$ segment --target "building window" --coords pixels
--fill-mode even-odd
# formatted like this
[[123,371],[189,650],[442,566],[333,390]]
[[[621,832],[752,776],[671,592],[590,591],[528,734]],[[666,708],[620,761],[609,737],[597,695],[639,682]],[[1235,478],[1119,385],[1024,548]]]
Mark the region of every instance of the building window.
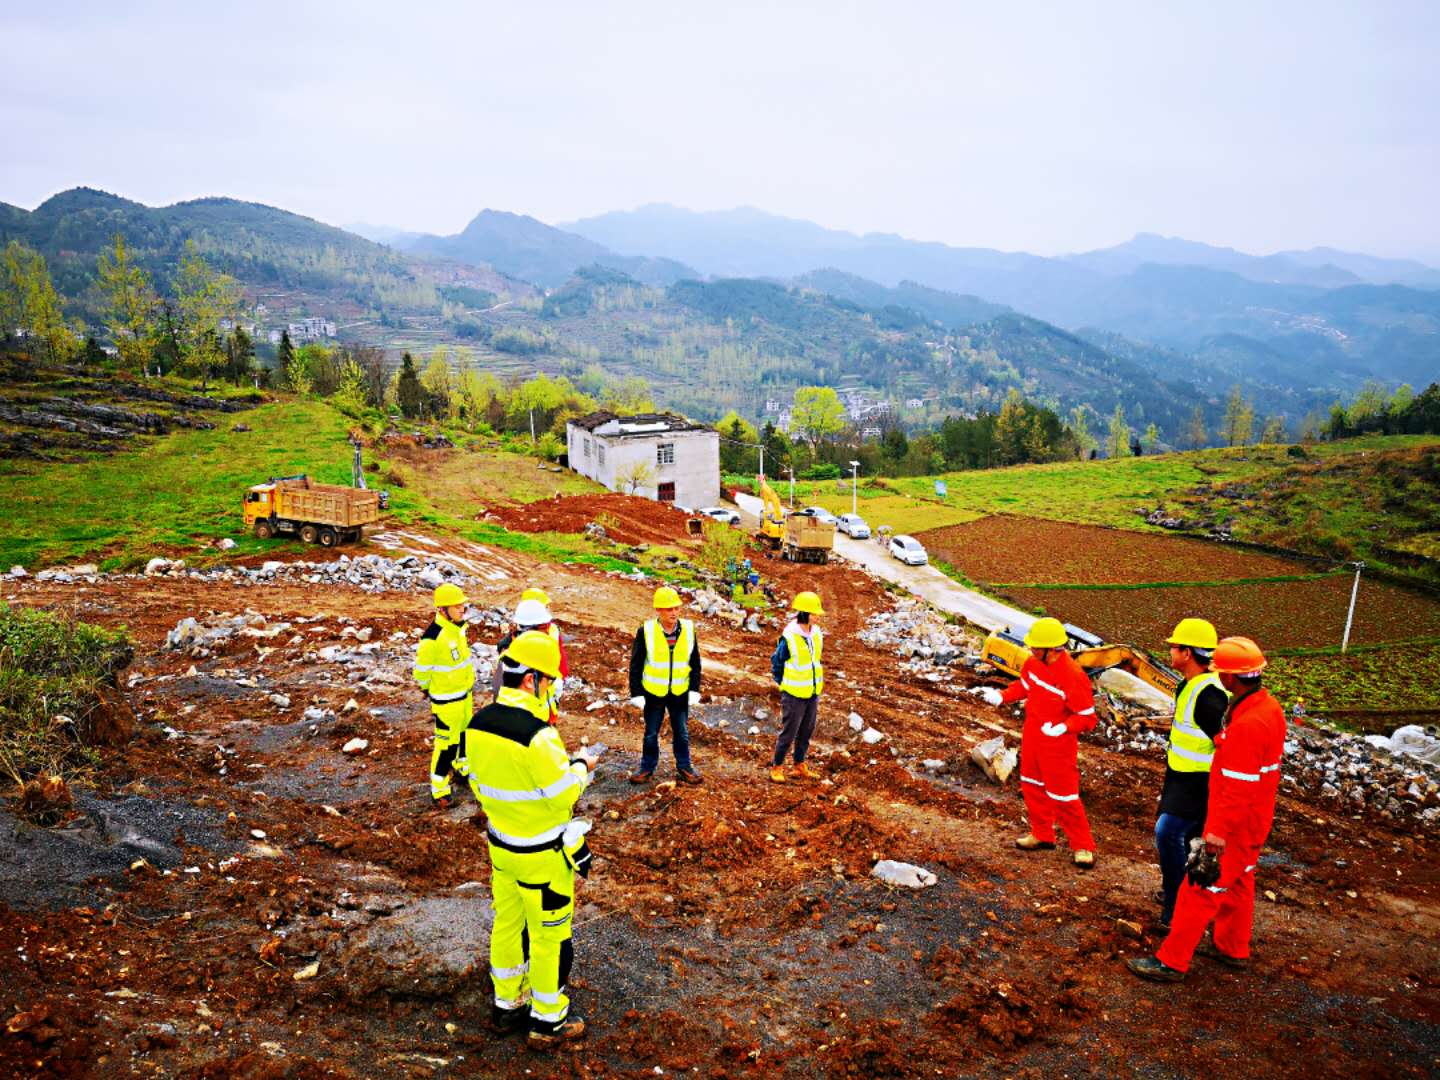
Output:
[[658,484],[657,495],[658,501],[669,502],[674,502],[676,495],[676,487],[674,482],[662,482]]
[[603,467],[605,464],[605,448],[604,444],[597,441],[596,446],[598,460],[598,464]]
[[583,440],[583,451],[584,457],[589,458],[591,455],[591,441],[589,437],[585,437]]
[[675,447],[673,443],[659,443],[657,446],[657,464],[664,465],[674,464],[675,457],[674,454]]

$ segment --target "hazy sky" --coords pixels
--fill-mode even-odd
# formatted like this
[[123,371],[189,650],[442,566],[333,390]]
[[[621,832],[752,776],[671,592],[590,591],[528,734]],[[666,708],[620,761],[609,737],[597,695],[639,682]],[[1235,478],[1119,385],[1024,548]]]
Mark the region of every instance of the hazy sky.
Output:
[[1323,244],[1440,262],[1440,2],[1013,3],[663,2],[320,4],[72,3],[1,4],[0,200],[30,208],[58,190],[84,183],[155,205],[215,193],[265,202],[339,224],[363,220],[434,232],[457,232],[482,206],[528,213],[550,223],[660,201],[706,210],[748,205],[834,227],[1049,254],[1115,244],[1142,229],[1259,251]]

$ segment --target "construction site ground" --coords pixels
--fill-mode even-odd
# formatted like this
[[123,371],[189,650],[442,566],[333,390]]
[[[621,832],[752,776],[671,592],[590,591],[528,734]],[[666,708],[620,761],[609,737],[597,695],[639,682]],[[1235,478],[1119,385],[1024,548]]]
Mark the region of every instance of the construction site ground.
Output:
[[[855,632],[897,600],[875,577],[841,562],[809,568],[765,560],[760,570],[779,595],[816,587],[828,608],[827,681],[812,758],[820,779],[778,785],[766,779],[780,709],[767,666],[778,626],[752,634],[701,616],[706,682],[690,727],[703,787],[675,786],[668,742],[653,786],[625,782],[638,757],[642,726],[625,688],[628,649],[655,583],[503,553],[470,588],[476,604],[509,607],[531,581],[549,589],[579,685],[568,690],[559,729],[569,744],[604,741],[612,748],[578,812],[592,821],[596,866],[577,903],[572,999],[590,1027],[586,1039],[546,1057],[488,1031],[488,870],[481,821],[469,797],[447,815],[430,811],[427,778],[431,727],[427,706],[408,678],[362,693],[322,651],[368,627],[383,659],[403,671],[429,613],[427,596],[297,582],[244,586],[179,578],[101,577],[96,584],[3,581],[9,602],[57,608],[134,635],[137,659],[121,681],[138,736],[112,752],[64,826],[43,830],[0,810],[1,1075],[182,1077],[945,1076],[1435,1075],[1440,1066],[1440,894],[1434,837],[1336,813],[1304,793],[1285,793],[1260,869],[1253,966],[1239,973],[1200,958],[1183,985],[1139,983],[1122,962],[1157,945],[1153,824],[1163,758],[1081,744],[1082,792],[1099,844],[1099,866],[1083,874],[1065,850],[1022,855],[1011,844],[1024,829],[1021,799],[967,763],[972,745],[1020,723],[962,692],[985,679],[957,665],[938,683],[904,672],[896,655],[860,644]],[[164,647],[178,620],[249,611],[291,627],[266,640],[238,636],[207,658]],[[939,877],[923,891],[888,887],[870,875],[879,858],[918,863]],[[852,710],[885,737],[868,746],[846,722]],[[525,527],[553,527],[535,506]],[[677,514],[673,545],[688,544]],[[335,715],[307,721],[310,706]]]

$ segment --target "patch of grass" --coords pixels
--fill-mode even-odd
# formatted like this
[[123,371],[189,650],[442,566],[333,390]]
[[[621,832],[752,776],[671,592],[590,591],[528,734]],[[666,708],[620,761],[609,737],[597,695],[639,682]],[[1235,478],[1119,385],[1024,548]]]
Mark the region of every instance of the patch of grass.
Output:
[[18,786],[36,777],[60,776],[67,779],[95,765],[98,759],[87,743],[101,688],[129,663],[132,653],[126,634],[75,621],[52,613],[0,603],[0,771]]
[[1353,647],[1343,656],[1336,650],[1293,650],[1271,653],[1264,680],[1268,688],[1288,709],[1296,698],[1304,698],[1308,712],[1323,715],[1327,709],[1435,709],[1440,697],[1440,639],[1433,638],[1413,643]]

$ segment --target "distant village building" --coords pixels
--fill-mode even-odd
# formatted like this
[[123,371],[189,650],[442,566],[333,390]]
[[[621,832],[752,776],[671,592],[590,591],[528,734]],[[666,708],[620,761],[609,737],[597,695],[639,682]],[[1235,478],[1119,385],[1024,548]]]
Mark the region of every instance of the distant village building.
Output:
[[714,430],[671,413],[650,413],[623,417],[601,410],[567,422],[567,458],[572,469],[614,491],[630,492],[630,481],[643,476],[632,492],[641,497],[672,503],[692,509],[712,504],[719,499],[719,434]]
[[297,346],[334,338],[336,334],[336,322],[319,317],[310,317],[299,321],[288,323],[285,330],[275,329],[269,331],[268,339],[272,345],[279,345],[284,332],[288,332],[292,344]]
[[924,399],[920,398],[911,398],[906,400],[905,404],[907,408],[917,409],[924,407]]
[[767,399],[765,403],[764,410],[766,414],[775,414],[781,412],[783,408],[783,402],[775,399]]

